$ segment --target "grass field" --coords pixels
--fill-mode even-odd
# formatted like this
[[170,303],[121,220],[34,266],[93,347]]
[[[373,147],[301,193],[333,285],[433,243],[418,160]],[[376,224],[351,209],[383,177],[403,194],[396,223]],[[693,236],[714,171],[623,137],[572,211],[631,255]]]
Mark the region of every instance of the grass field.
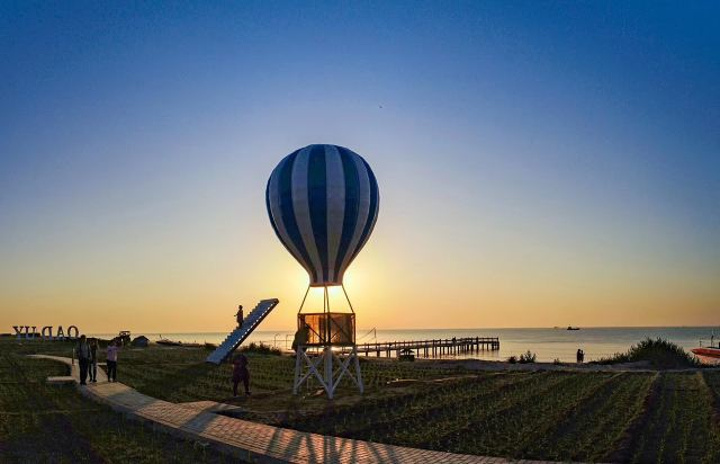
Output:
[[25,354],[40,351],[69,356],[69,345],[58,343],[41,345],[37,342],[19,345],[14,341],[0,339],[0,463],[72,463],[87,462],[128,463],[168,463],[168,456],[172,456],[172,462],[187,463],[210,462],[238,462],[198,443],[177,439],[169,435],[156,432],[82,396],[74,386],[52,386],[45,383],[46,377],[52,375],[67,375],[66,367],[54,361],[28,359]]
[[[645,463],[656,462],[720,462],[720,372],[716,369],[681,371],[627,372],[513,371],[485,372],[429,367],[427,363],[399,363],[391,360],[363,359],[362,368],[367,390],[361,397],[348,381],[335,401],[328,401],[311,385],[296,396],[291,395],[293,358],[249,354],[252,397],[231,398],[230,365],[214,366],[203,363],[208,352],[198,348],[156,348],[124,350],[119,357],[119,380],[147,394],[170,401],[181,402],[212,399],[240,404],[245,418],[283,427],[393,444],[462,453],[532,459],[629,462]],[[77,408],[94,408],[70,390],[43,408],[73,409],[62,401],[77,401]],[[56,365],[26,360],[37,379],[49,375]],[[18,393],[25,404],[43,398],[48,387],[37,385],[32,393]],[[126,437],[137,450],[148,437],[141,427]],[[81,437],[86,413],[68,413]],[[151,449],[189,445],[160,438]],[[34,428],[42,423],[36,414]]]
[[[720,372],[713,370],[682,372],[665,371],[649,372],[470,372],[457,369],[425,368],[425,363],[410,364],[370,358],[361,365],[368,392],[361,397],[349,381],[336,401],[329,402],[311,386],[296,397],[291,394],[293,359],[286,357],[249,355],[253,396],[236,400],[230,398],[230,365],[215,367],[202,362],[208,353],[199,349],[174,348],[125,351],[121,364],[122,380],[144,392],[175,402],[211,399],[238,403],[246,409],[245,418],[301,430],[401,445],[462,453],[533,459],[638,462],[720,462],[720,425],[717,419],[720,390]],[[393,382],[396,378],[416,381]]]

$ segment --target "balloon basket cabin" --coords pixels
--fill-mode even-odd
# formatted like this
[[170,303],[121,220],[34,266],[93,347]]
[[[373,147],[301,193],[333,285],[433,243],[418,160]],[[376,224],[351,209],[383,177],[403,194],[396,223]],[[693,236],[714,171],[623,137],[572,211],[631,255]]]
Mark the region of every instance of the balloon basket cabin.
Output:
[[355,313],[343,285],[343,293],[351,312],[333,312],[330,307],[328,287],[323,287],[323,312],[302,312],[311,287],[309,285],[298,312],[297,327],[299,332],[306,332],[306,339],[296,347],[296,355],[293,394],[297,394],[302,385],[315,379],[325,391],[329,400],[333,398],[342,379],[347,377],[356,385],[361,394],[365,392],[356,345],[356,332]]

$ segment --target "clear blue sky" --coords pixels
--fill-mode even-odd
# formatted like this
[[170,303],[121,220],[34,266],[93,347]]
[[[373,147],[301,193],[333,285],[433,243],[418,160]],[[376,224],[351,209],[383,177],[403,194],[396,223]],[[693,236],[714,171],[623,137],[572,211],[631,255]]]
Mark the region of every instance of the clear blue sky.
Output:
[[[264,184],[282,156],[312,142],[344,145],[366,157],[378,177],[382,198],[379,225],[354,270],[355,298],[371,309],[361,326],[403,327],[411,316],[415,327],[713,324],[720,309],[720,2],[211,2],[15,2],[0,3],[0,333],[16,322],[51,324],[92,312],[86,325],[95,330],[114,330],[136,315],[138,329],[220,330],[237,302],[281,295],[288,308],[267,321],[270,326],[286,328],[302,295],[302,271],[275,239],[264,211]],[[434,316],[441,309],[448,317],[440,323]],[[180,309],[186,317],[167,322]]]

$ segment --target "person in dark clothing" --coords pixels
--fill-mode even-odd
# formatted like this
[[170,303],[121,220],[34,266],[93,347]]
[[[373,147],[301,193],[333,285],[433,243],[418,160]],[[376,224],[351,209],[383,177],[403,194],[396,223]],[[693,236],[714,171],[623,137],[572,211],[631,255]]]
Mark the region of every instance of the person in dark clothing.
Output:
[[75,349],[77,358],[79,362],[80,372],[80,385],[87,385],[86,381],[88,376],[88,371],[92,355],[90,347],[86,340],[86,336],[83,334],[80,338],[78,343]]
[[292,349],[297,354],[299,349],[306,350],[305,345],[308,343],[310,331],[310,327],[307,323],[303,323],[301,328],[296,331],[292,345]]
[[89,341],[91,356],[89,368],[89,372],[90,382],[95,383],[97,382],[97,376],[98,360],[97,356],[98,346],[98,342],[96,338],[90,338]]
[[247,367],[248,363],[248,359],[244,354],[240,353],[233,359],[233,373],[232,377],[233,387],[233,395],[238,397],[238,385],[242,380],[246,396],[250,394],[249,385],[250,375]]
[[578,349],[577,352],[576,357],[577,363],[583,363],[584,361],[584,352],[582,349]]
[[235,316],[239,328],[242,326],[244,321],[243,306],[239,304],[238,309],[238,310]]

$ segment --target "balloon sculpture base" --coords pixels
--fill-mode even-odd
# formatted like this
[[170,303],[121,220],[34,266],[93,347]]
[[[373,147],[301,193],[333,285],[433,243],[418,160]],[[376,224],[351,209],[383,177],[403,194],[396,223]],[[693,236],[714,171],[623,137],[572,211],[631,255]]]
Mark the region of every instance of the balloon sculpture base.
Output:
[[353,345],[350,350],[333,350],[331,346],[319,347],[310,347],[302,346],[297,348],[293,394],[297,394],[302,385],[308,383],[312,379],[316,379],[327,394],[328,399],[332,399],[342,379],[348,376],[356,385],[362,395],[364,388],[357,351],[357,347]]

